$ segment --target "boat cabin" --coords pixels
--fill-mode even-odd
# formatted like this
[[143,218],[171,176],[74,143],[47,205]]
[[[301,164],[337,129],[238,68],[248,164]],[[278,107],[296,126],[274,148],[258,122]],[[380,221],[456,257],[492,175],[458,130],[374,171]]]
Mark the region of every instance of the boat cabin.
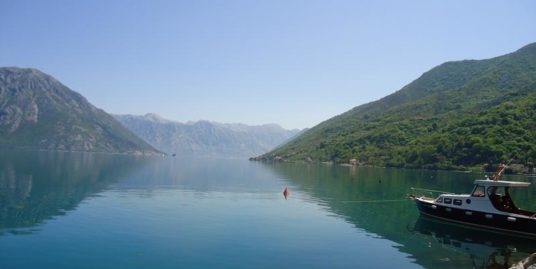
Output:
[[488,180],[474,180],[474,188],[470,194],[442,194],[434,200],[435,204],[478,211],[489,212],[493,212],[497,213],[502,212],[517,214],[528,216],[534,216],[535,213],[518,208],[513,201],[510,195],[510,188],[526,188],[530,186],[530,182],[497,181],[486,179]]
[[489,180],[475,180],[475,186],[471,195],[473,197],[487,197],[490,202],[495,209],[499,211],[504,212],[526,215],[532,216],[534,213],[522,210],[517,207],[514,203],[511,197],[509,192],[511,188],[526,188],[530,186],[529,182],[500,181]]
[[[441,194],[436,198],[426,195],[419,196],[410,194],[410,198],[414,199],[419,210],[422,214],[453,222],[467,224],[479,228],[481,227],[511,234],[536,237],[536,212],[532,212],[518,208],[512,200],[510,193],[511,188],[529,188],[530,182],[524,182],[504,181],[498,180],[504,169],[503,165],[493,177],[482,180],[475,180],[473,190],[468,194],[459,194],[445,193]],[[420,189],[431,193],[436,191],[432,190]],[[419,189],[412,188],[414,191]]]

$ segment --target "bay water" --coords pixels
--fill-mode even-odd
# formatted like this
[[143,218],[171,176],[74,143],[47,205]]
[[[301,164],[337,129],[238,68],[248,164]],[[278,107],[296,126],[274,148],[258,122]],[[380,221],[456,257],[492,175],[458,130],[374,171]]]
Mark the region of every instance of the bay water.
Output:
[[[88,153],[13,151],[0,151],[0,268],[506,268],[536,250],[536,241],[448,224],[420,216],[413,202],[406,198],[412,186],[466,194],[471,190],[473,180],[483,178],[482,174],[443,171],[411,170],[369,167],[349,167],[321,164],[292,164],[288,163],[266,164],[243,160],[146,157]],[[521,208],[536,210],[536,186],[511,193]],[[506,179],[535,182],[535,178],[523,176],[507,176]],[[286,186],[290,192],[286,198],[282,192]]]

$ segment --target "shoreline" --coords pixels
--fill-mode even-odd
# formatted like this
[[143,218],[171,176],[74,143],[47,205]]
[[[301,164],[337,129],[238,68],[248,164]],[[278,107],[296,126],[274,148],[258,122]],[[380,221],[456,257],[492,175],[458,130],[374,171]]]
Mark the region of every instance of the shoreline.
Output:
[[163,156],[167,156],[168,154],[156,151],[139,151],[119,152],[97,151],[71,150],[57,149],[41,149],[22,147],[0,147],[0,151],[7,150],[15,151],[40,152],[50,152],[73,153],[80,153],[103,154],[115,155],[134,156],[143,156],[150,157]]
[[[417,167],[407,167],[391,166],[368,164],[363,164],[339,163],[331,161],[310,161],[306,160],[300,161],[294,161],[284,160],[283,158],[277,159],[269,159],[263,158],[253,157],[248,159],[251,161],[269,164],[282,163],[291,163],[312,164],[335,165],[343,167],[366,167],[389,168],[416,170],[441,171],[448,171],[464,173],[481,173],[485,174],[489,173],[493,173],[495,171],[488,171],[481,169],[473,169],[479,166],[466,167],[455,166],[448,168],[439,168]],[[504,175],[520,175],[530,177],[536,177],[536,171],[526,173],[522,172],[513,173],[509,169]],[[482,167],[487,164],[483,164],[479,167]]]

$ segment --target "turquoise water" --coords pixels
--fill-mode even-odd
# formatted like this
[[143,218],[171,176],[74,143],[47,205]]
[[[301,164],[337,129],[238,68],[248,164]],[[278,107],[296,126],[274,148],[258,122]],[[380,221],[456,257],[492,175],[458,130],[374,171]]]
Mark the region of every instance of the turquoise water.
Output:
[[[536,250],[536,241],[494,234],[436,222],[420,217],[413,203],[404,199],[411,186],[467,193],[478,174],[375,168],[358,168],[322,165],[286,164],[269,165],[241,160],[160,158],[146,158],[98,154],[2,151],[0,157],[0,268],[484,268],[508,265]],[[514,193],[514,198],[522,207],[536,210],[535,187]],[[534,182],[534,178],[512,177],[514,179]],[[286,200],[282,192],[287,185],[290,193]]]

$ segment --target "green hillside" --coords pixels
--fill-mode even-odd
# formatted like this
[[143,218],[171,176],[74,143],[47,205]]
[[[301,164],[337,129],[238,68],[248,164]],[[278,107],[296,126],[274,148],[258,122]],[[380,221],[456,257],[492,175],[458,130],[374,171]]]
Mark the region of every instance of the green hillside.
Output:
[[103,152],[118,153],[151,154],[157,154],[158,151],[133,134],[108,114],[89,103],[84,97],[68,88],[52,77],[38,70],[11,67],[7,68],[0,68],[0,147],[33,149]]
[[536,43],[532,43],[513,53],[486,60],[468,60],[445,63],[434,68],[400,90],[377,101],[359,106],[347,112],[332,118],[312,128],[299,137],[279,148],[254,159],[268,161],[272,160],[295,161],[306,160],[346,163],[355,158],[359,163],[400,167],[450,169],[506,161],[524,164],[531,163],[536,159]]

